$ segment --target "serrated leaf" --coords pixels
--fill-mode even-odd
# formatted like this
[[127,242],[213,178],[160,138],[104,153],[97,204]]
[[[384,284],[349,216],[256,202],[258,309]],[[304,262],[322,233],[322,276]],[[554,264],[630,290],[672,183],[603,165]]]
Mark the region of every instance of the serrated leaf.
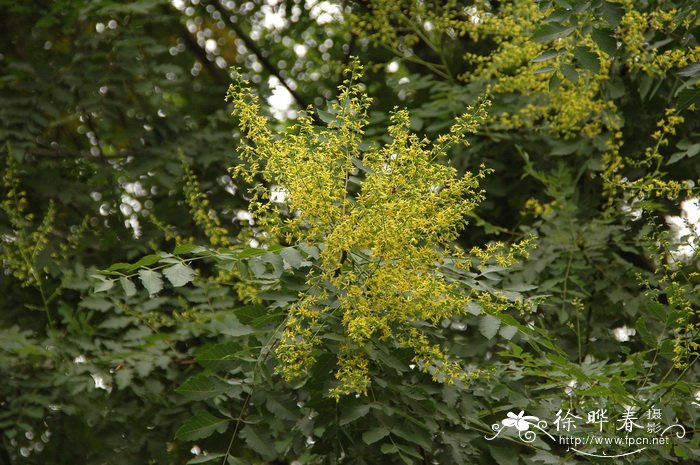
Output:
[[393,427],[391,433],[407,441],[407,443],[417,445],[426,450],[430,450],[432,444],[428,436],[423,433],[419,433],[411,430],[402,425],[403,426]]
[[513,338],[517,332],[517,328],[513,326],[502,326],[498,332],[500,336],[507,340],[509,340]]
[[242,351],[239,345],[234,343],[224,343],[220,344],[216,344],[206,345],[196,350],[195,355],[196,361],[206,368],[213,370],[217,370],[231,364],[240,357]]
[[572,66],[568,64],[562,64],[560,70],[563,76],[570,81],[574,83],[578,82],[578,74],[575,68]]
[[544,66],[546,67],[537,68],[539,69],[535,70],[533,74],[540,74],[552,72],[556,70],[554,67],[550,66]]
[[85,298],[80,301],[79,306],[93,310],[101,311],[105,311],[110,309],[113,307],[113,303],[105,298],[97,297],[90,296]]
[[288,265],[289,264],[292,268],[297,269],[304,265],[306,262],[300,252],[295,248],[291,247],[287,247],[280,251],[280,255]]
[[298,245],[299,249],[303,251],[307,256],[317,260],[320,258],[320,253],[318,247],[314,246],[311,246],[306,243],[303,243],[303,242]]
[[122,390],[129,386],[133,377],[133,371],[129,368],[123,368],[115,372],[114,376],[113,376],[118,389]]
[[109,329],[119,329],[124,328],[128,326],[132,323],[136,321],[133,317],[129,316],[115,316],[105,319],[99,326],[100,328]]
[[536,289],[538,287],[537,286],[530,284],[523,283],[519,283],[517,284],[513,284],[509,286],[508,286],[507,290],[517,292],[524,292]]
[[383,426],[379,426],[381,427],[374,428],[364,432],[362,435],[362,439],[368,446],[380,440],[389,435],[389,430]]
[[582,67],[595,74],[599,73],[600,69],[600,64],[597,55],[589,50],[587,47],[576,47],[573,51],[574,56],[578,60]]
[[[374,175],[375,174],[373,169],[367,166],[359,159],[355,157],[353,157],[351,161],[352,161],[353,165],[357,167],[360,170],[370,175]],[[370,145],[370,147],[368,149],[372,147]]]
[[368,414],[370,409],[370,404],[359,404],[351,407],[341,414],[339,423],[341,427],[356,420]]
[[649,331],[646,325],[646,320],[643,315],[642,317],[638,318],[635,324],[635,328],[640,337],[644,343],[650,346],[655,346],[658,341],[652,335]]
[[111,289],[114,285],[114,280],[107,280],[109,279],[101,281],[95,284],[94,288],[94,292],[97,293],[106,291]]
[[499,319],[491,315],[486,314],[481,317],[478,328],[480,333],[487,339],[492,339],[497,333],[501,323]]
[[244,324],[251,324],[255,320],[266,315],[267,313],[267,307],[260,305],[249,305],[245,306],[239,307],[233,310],[234,313],[240,322]]
[[678,110],[682,110],[693,104],[697,106],[700,105],[700,87],[684,89],[677,94],[677,106]]
[[119,280],[122,288],[124,292],[127,297],[130,297],[136,294],[137,290],[136,291],[136,287],[130,279],[126,277],[121,277]]
[[151,295],[157,294],[163,287],[163,282],[160,273],[147,269],[143,269],[138,271],[139,278],[146,289],[149,293]]
[[178,263],[174,265],[163,270],[163,274],[170,282],[174,287],[180,287],[185,285],[193,280],[195,274],[193,269],[187,266],[182,263]]
[[216,431],[223,432],[228,424],[229,420],[217,417],[205,411],[200,411],[188,420],[179,428],[175,434],[176,439],[195,440],[208,437]]
[[199,400],[214,397],[222,394],[230,390],[231,386],[225,382],[213,376],[208,376],[198,375],[190,378],[181,385],[175,391],[194,400]]
[[670,165],[675,163],[686,157],[687,153],[685,152],[677,152],[671,155],[666,163],[666,165]]
[[253,248],[246,248],[237,253],[237,258],[241,259],[245,259],[254,257],[262,255],[269,252],[269,251],[265,249]]
[[389,443],[385,443],[381,446],[380,450],[382,454],[387,454],[385,455],[396,453],[400,450],[398,448],[395,444]]
[[539,55],[533,59],[532,58],[531,62],[536,63],[542,62],[551,59],[560,55],[564,53],[566,51],[562,50],[550,50],[545,52],[544,52]]
[[176,246],[174,250],[173,249],[173,254],[177,255],[190,253],[194,250],[199,247],[199,246],[192,244],[181,244],[177,246]]
[[677,72],[676,74],[681,76],[688,77],[695,77],[700,76],[700,63],[693,63],[688,65]]
[[335,116],[331,113],[327,111],[317,108],[316,110],[320,120],[325,123],[331,123],[335,118]]
[[560,80],[557,74],[553,74],[550,78],[548,83],[548,87],[550,91],[554,91],[558,88],[560,84]]
[[108,271],[118,271],[124,269],[128,269],[132,267],[132,264],[129,263],[119,262],[110,266],[107,270]]
[[536,30],[533,34],[531,39],[536,42],[548,42],[556,39],[565,37],[571,34],[576,28],[573,26],[566,27],[561,25],[555,24],[545,24]]
[[604,19],[610,24],[616,28],[620,23],[625,11],[623,6],[617,3],[609,2],[605,0],[601,6],[601,13]]
[[133,270],[144,267],[150,266],[158,262],[162,257],[159,255],[154,254],[150,254],[143,257],[138,261],[131,266],[132,271]]
[[192,465],[205,463],[210,462],[215,460],[220,461],[220,459],[227,454],[221,453],[215,453],[213,454],[207,454],[199,455],[188,461],[185,465]]
[[609,29],[594,29],[591,34],[594,41],[598,46],[601,50],[609,55],[613,55],[617,50],[617,40],[613,37],[614,32]]
[[265,432],[257,430],[252,425],[247,425],[241,432],[241,437],[245,439],[247,445],[253,450],[259,454],[268,461],[274,460],[276,454],[275,454],[274,449],[270,446],[272,442],[268,435]]

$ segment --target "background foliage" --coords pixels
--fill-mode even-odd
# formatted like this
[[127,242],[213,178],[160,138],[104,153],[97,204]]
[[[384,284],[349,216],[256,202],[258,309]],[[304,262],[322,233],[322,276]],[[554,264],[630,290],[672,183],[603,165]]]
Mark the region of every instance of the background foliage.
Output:
[[[699,95],[698,1],[347,1],[0,1],[0,126],[2,185],[0,212],[0,376],[0,463],[293,463],[571,463],[595,461],[547,442],[485,441],[492,424],[520,410],[550,421],[561,408],[581,413],[599,407],[663,408],[664,419],[680,421],[690,433],[669,447],[653,447],[627,460],[639,463],[691,463],[700,453],[697,436],[698,408],[698,242],[691,216],[680,205],[696,198],[700,175],[697,107]],[[224,97],[235,64],[261,97],[272,137],[289,128],[295,115],[310,106],[311,133],[335,124],[344,107],[332,104],[352,55],[367,67],[359,89],[371,98],[363,142],[349,160],[358,169],[348,192],[355,195],[374,170],[361,162],[367,151],[391,142],[387,129],[395,105],[409,109],[409,131],[432,140],[448,132],[457,117],[487,96],[492,102],[487,117],[464,145],[452,145],[446,156],[459,174],[479,172],[481,164],[494,171],[483,180],[484,197],[453,244],[471,266],[445,261],[432,272],[478,298],[434,324],[419,314],[425,334],[479,379],[443,385],[438,370],[415,370],[415,351],[375,335],[352,349],[364,362],[347,357],[348,338],[338,321],[312,328],[320,338],[305,376],[283,380],[275,350],[292,309],[302,296],[313,296],[316,307],[335,311],[344,296],[335,271],[345,280],[372,267],[364,247],[349,248],[350,259],[327,256],[324,234],[300,243],[250,214],[248,188],[257,184],[271,188],[276,179],[242,179],[227,170],[245,159],[244,139]],[[328,397],[338,385],[339,354],[348,366],[366,366],[367,395]],[[526,257],[513,258],[511,246],[534,236]],[[309,271],[324,279],[322,296],[309,287]],[[264,105],[286,96],[292,104],[285,110]],[[363,293],[370,285],[358,278]]]

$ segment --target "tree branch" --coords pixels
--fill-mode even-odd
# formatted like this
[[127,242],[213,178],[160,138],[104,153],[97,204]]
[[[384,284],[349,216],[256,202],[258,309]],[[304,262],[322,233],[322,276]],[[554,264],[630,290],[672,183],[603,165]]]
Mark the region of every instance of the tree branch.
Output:
[[301,109],[305,110],[309,105],[307,101],[291,87],[282,76],[279,70],[265,57],[263,52],[253,40],[246,34],[242,30],[238,24],[230,20],[231,12],[221,5],[219,1],[215,0],[211,3],[221,15],[228,25],[244,43],[246,47],[255,55],[260,63],[269,73],[277,78],[281,84],[292,96]]

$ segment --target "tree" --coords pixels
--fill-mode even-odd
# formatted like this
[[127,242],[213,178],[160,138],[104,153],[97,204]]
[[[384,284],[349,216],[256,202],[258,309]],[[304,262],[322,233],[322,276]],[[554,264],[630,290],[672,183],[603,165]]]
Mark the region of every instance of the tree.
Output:
[[[501,431],[507,425],[525,434],[534,420],[606,410],[612,435],[627,405],[637,417],[661,409],[663,418],[694,429],[698,366],[697,233],[689,221],[683,229],[669,226],[684,200],[697,197],[698,28],[697,1],[461,2],[369,1],[336,4],[331,2],[40,2],[4,4],[1,104],[3,161],[1,322],[3,454],[5,463],[338,463],[585,462],[592,459],[542,437],[531,444]],[[618,460],[692,462],[698,438],[688,435]],[[271,88],[290,97],[291,107],[265,119]],[[621,448],[592,447],[585,453],[619,455]],[[223,100],[226,85],[233,79],[228,110]],[[231,63],[243,68],[229,75]]]

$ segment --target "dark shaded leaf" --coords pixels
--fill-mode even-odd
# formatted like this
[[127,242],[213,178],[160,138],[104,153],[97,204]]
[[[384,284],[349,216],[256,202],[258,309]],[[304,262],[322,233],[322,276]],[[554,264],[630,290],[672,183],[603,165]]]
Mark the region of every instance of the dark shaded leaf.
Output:
[[216,431],[223,432],[227,427],[229,420],[217,417],[205,411],[200,411],[182,425],[175,434],[175,438],[186,440],[195,440],[205,438],[211,435]]

